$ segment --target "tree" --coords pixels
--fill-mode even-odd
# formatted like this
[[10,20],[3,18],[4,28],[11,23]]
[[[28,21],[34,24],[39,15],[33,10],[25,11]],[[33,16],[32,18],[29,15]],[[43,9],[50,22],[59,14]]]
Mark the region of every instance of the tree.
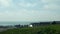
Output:
[[15,27],[20,28],[21,25],[19,24],[20,25],[15,25]]
[[54,22],[53,20],[52,24],[56,24],[55,20]]

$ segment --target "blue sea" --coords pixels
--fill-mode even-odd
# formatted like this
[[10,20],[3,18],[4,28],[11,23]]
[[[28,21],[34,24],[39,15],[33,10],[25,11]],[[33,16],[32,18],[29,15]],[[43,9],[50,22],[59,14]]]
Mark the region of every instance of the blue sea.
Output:
[[5,25],[3,26],[8,25],[18,25],[18,24],[22,25],[26,25],[32,23],[30,22],[0,22],[0,25]]

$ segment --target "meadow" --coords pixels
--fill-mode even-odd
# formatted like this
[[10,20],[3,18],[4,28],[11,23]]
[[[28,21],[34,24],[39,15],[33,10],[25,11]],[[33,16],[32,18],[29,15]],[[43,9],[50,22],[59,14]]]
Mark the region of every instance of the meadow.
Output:
[[60,25],[49,25],[45,26],[40,26],[32,27],[20,28],[10,29],[6,31],[0,32],[0,34],[60,34]]

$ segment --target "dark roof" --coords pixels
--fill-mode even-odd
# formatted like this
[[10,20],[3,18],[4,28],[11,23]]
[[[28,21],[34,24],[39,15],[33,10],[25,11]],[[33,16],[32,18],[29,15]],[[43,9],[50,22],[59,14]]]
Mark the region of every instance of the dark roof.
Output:
[[33,25],[36,24],[52,24],[50,23],[56,22],[56,24],[60,24],[60,21],[51,21],[47,22],[41,22],[29,23]]
[[32,25],[35,24],[41,24],[39,23],[31,23]]
[[51,21],[47,21],[49,22],[40,22],[42,25],[42,23],[45,24],[49,24],[53,22]]
[[41,22],[37,23],[31,23],[32,25],[35,24],[50,24],[52,22]]

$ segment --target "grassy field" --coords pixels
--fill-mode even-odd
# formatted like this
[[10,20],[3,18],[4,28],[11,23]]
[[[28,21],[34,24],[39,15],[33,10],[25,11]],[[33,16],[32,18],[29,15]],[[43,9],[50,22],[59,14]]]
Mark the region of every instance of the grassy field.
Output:
[[0,34],[60,34],[60,25],[50,25],[48,26],[41,26],[35,27],[29,28],[31,27],[25,28],[20,28],[14,29],[10,29],[6,31],[2,32],[0,32]]

